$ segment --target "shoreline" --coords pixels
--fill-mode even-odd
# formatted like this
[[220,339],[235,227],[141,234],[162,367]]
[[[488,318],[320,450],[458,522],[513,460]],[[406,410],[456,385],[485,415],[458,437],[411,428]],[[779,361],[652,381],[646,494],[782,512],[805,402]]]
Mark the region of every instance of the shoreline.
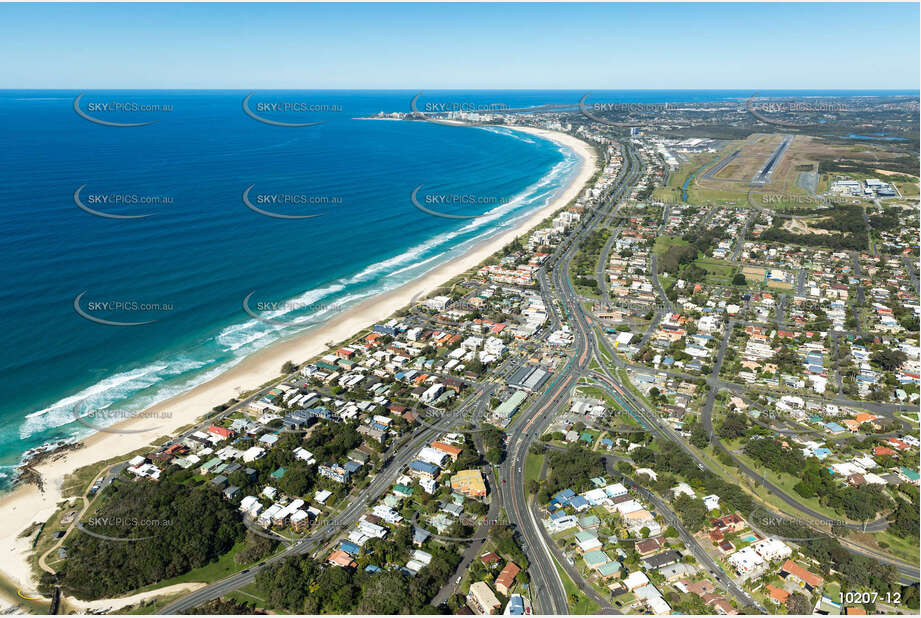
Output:
[[[388,317],[419,295],[427,295],[453,278],[473,268],[514,239],[528,232],[553,213],[563,208],[579,195],[595,172],[597,156],[593,146],[565,133],[527,127],[506,127],[513,130],[531,134],[570,148],[582,162],[579,171],[555,200],[532,213],[516,227],[491,236],[472,246],[465,254],[438,266],[418,278],[390,291],[363,301],[315,328],[257,351],[214,378],[139,412],[137,416],[114,424],[111,428],[135,433],[97,432],[82,440],[84,446],[38,464],[34,469],[43,478],[44,492],[32,484],[18,487],[0,497],[0,519],[6,523],[0,542],[0,551],[8,558],[0,562],[0,575],[29,591],[33,586],[31,567],[28,562],[29,542],[16,536],[34,521],[45,522],[62,500],[62,484],[65,477],[77,469],[143,448],[159,438],[173,434],[180,428],[196,422],[213,408],[244,392],[252,390],[279,376],[282,365],[289,360],[299,364],[325,351],[327,342],[339,342]],[[163,419],[162,424],[151,425],[154,418]]]

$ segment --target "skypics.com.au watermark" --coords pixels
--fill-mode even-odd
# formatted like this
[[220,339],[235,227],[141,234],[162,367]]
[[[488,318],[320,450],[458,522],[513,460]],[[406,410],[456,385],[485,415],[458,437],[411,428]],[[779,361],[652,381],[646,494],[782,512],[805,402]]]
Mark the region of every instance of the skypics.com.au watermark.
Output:
[[513,114],[529,114],[572,109],[572,104],[550,104],[528,107],[513,107],[505,103],[495,102],[457,101],[419,102],[424,92],[419,92],[410,101],[410,112],[408,117],[415,120],[422,120],[446,126],[480,126],[494,124],[502,115]]
[[832,532],[838,529],[851,527],[845,521],[821,517],[806,517],[778,516],[759,507],[748,516],[752,524],[762,529],[773,537],[784,541],[795,542],[808,542],[828,538],[829,534],[824,534],[820,531],[827,528]]
[[645,117],[651,114],[657,116],[677,109],[668,103],[632,103],[624,102],[602,103],[586,103],[592,93],[585,93],[578,103],[579,112],[587,118],[598,123],[618,127],[626,127],[637,126],[639,121],[628,122],[615,120],[604,116],[603,114],[617,114],[626,115],[639,114]]
[[[73,412],[74,420],[79,423],[96,431],[108,433],[129,434],[144,433],[158,429],[164,420],[171,420],[173,415],[171,411],[163,411],[149,410],[135,411],[119,409],[94,409],[82,414],[79,406],[73,406]],[[132,429],[121,429],[113,427],[124,420],[145,419],[152,421],[149,423],[145,423],[145,427]]]
[[73,109],[77,115],[95,124],[112,127],[139,127],[154,124],[157,120],[142,120],[131,122],[123,121],[141,114],[144,118],[149,118],[154,115],[173,111],[173,105],[164,103],[149,103],[128,99],[124,100],[98,101],[82,103],[86,93],[82,93],[73,100]]
[[[112,219],[137,219],[150,217],[157,213],[148,212],[158,207],[171,206],[175,203],[174,197],[169,195],[155,195],[132,192],[102,192],[85,191],[88,184],[84,184],[77,188],[73,195],[74,204],[82,210],[97,217]],[[144,212],[135,212],[139,210]]]
[[112,532],[119,530],[129,533],[134,530],[142,529],[146,531],[152,531],[172,526],[172,521],[167,519],[152,519],[132,517],[101,517],[97,516],[89,518],[86,522],[76,522],[76,527],[83,532],[98,539],[116,542],[138,542],[154,538],[153,534],[131,537],[120,537],[102,533],[101,530]]
[[796,204],[826,204],[827,200],[823,197],[817,196],[798,194],[789,194],[763,193],[760,196],[760,201],[764,204],[793,203]]
[[318,209],[342,206],[344,199],[340,196],[318,195],[303,193],[276,192],[270,193],[260,193],[252,192],[256,184],[251,184],[242,192],[242,201],[245,206],[254,212],[271,218],[292,220],[316,218],[328,214],[324,212],[314,212]]
[[309,127],[323,124],[328,121],[316,115],[343,112],[342,106],[337,104],[320,103],[303,100],[252,101],[257,94],[253,92],[247,95],[242,102],[242,110],[248,117],[268,125],[279,127]]
[[794,100],[758,101],[759,93],[754,93],[745,103],[745,107],[749,114],[763,122],[779,126],[792,128],[809,127],[822,124],[818,116],[825,114],[838,114],[851,111],[845,103],[835,101],[813,100]]
[[[319,314],[324,315],[341,312],[345,307],[339,303],[319,303],[294,300],[274,301],[252,300],[256,292],[252,291],[242,300],[242,307],[249,316],[261,322],[280,327],[302,325]],[[281,315],[286,315],[293,312],[301,314],[298,319],[288,320],[266,317],[259,312],[275,313]]]
[[[114,326],[139,326],[157,322],[164,314],[175,310],[173,303],[161,302],[147,302],[135,299],[111,299],[87,300],[85,310],[83,306],[83,298],[89,291],[83,291],[75,297],[73,304],[74,310],[80,317],[99,324]],[[115,320],[110,318],[121,316],[135,316],[141,314],[154,314],[160,317],[153,319],[137,321]]]
[[[509,197],[501,196],[481,195],[469,193],[455,193],[429,194],[419,195],[425,185],[419,185],[411,192],[410,201],[418,210],[433,216],[450,219],[472,219],[480,217],[488,213],[490,207],[496,207],[510,204],[513,200]],[[477,210],[476,214],[456,214],[459,207],[463,211]]]

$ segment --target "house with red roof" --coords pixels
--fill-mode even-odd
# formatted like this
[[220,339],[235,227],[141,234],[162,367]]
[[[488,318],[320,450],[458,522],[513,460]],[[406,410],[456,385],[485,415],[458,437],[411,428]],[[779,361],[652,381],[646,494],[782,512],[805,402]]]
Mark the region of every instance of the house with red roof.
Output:
[[815,588],[820,586],[824,583],[824,579],[820,576],[809,571],[792,560],[788,558],[780,568],[780,576],[786,580],[795,582],[811,591]]
[[221,438],[222,439],[226,439],[231,438],[235,433],[229,429],[215,425],[210,425],[207,430],[207,433]]
[[520,571],[520,568],[514,563],[509,561],[497,577],[495,581],[496,590],[505,596],[509,596],[509,592],[514,584],[515,578]]
[[779,588],[769,584],[765,587],[769,597],[775,604],[785,604],[790,595],[788,591],[782,588]]

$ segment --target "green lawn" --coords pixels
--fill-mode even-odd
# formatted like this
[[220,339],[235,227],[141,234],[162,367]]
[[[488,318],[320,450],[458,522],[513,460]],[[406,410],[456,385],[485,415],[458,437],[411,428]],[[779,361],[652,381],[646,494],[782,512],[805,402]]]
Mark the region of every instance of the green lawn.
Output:
[[524,480],[525,488],[532,481],[540,481],[540,472],[544,465],[544,455],[536,455],[533,453],[528,453],[528,455],[524,461]]
[[553,558],[554,564],[559,572],[570,607],[570,612],[575,615],[589,615],[598,613],[599,607],[596,603],[587,597],[572,581],[566,572],[559,564],[555,558]]
[[707,279],[709,283],[719,283],[728,284],[735,273],[737,267],[733,263],[713,258],[701,258],[694,262],[697,266],[706,270],[708,274]]
[[823,593],[834,601],[838,602],[840,599],[841,586],[839,582],[829,582],[824,588]]
[[661,256],[671,247],[676,246],[688,245],[691,244],[679,238],[667,236],[657,236],[653,250],[656,255]]

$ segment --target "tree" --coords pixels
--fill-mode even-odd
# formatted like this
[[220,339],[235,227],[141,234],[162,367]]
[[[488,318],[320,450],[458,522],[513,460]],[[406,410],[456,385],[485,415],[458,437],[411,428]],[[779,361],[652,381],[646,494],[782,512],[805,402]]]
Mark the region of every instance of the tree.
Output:
[[706,448],[709,443],[709,438],[708,434],[702,425],[698,423],[694,423],[691,432],[690,440],[691,444],[697,448],[702,449]]
[[808,615],[812,613],[812,607],[807,597],[803,594],[799,592],[793,592],[788,598],[785,604],[788,614],[793,615]]
[[288,374],[292,373],[297,370],[297,366],[293,362],[289,360],[284,363],[281,369],[281,374]]
[[737,286],[746,286],[747,282],[745,275],[740,272],[735,274],[732,280],[732,285]]
[[895,371],[904,363],[907,358],[905,352],[895,349],[885,349],[874,352],[871,356],[871,360],[879,364],[885,371]]
[[702,528],[707,517],[707,511],[706,506],[702,500],[698,498],[691,498],[685,494],[681,494],[674,502],[675,510],[681,517],[682,523],[692,532],[697,532]]

